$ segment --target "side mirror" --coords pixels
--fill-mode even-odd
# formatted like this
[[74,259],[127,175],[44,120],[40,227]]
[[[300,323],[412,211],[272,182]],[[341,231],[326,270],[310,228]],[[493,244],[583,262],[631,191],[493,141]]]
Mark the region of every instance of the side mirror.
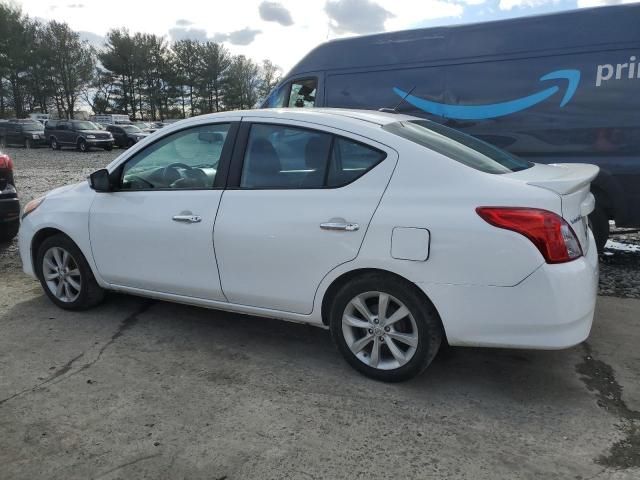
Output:
[[109,172],[107,169],[100,169],[90,174],[89,179],[89,183],[91,188],[97,192],[110,192],[111,188]]

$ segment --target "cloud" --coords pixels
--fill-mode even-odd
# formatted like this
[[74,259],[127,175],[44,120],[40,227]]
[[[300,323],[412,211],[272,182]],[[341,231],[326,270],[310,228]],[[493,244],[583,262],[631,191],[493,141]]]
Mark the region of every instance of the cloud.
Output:
[[252,43],[255,39],[256,35],[262,33],[261,30],[250,29],[249,27],[245,27],[244,29],[233,31],[229,33],[215,33],[211,39],[217,43],[228,42],[234,45],[248,45]]
[[269,1],[264,0],[259,6],[260,17],[265,21],[276,22],[283,26],[291,26],[293,22],[290,12],[281,4],[277,2]]
[[331,27],[337,34],[350,33],[362,34],[369,33],[380,32],[385,30],[385,21],[395,16],[392,13],[371,0],[329,0],[325,5],[325,11],[329,17]]
[[499,8],[502,10],[511,10],[515,8],[530,7],[537,7],[549,4],[557,3],[561,0],[499,0]]
[[207,34],[206,30],[197,28],[173,27],[168,32],[172,41],[186,40],[207,41]]
[[195,22],[190,21],[186,19],[179,19],[175,21],[176,26],[185,27],[192,25]]

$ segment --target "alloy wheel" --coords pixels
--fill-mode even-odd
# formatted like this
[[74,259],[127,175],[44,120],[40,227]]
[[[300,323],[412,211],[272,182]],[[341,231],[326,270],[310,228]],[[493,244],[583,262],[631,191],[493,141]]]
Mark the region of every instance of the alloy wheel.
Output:
[[390,370],[398,368],[409,362],[413,357],[417,349],[419,337],[416,321],[410,311],[400,300],[386,293],[377,291],[371,291],[357,295],[347,304],[342,317],[342,332],[347,345],[353,354],[363,363],[373,368],[384,370]]
[[45,253],[43,260],[42,271],[43,277],[51,293],[59,300],[63,302],[70,303],[74,302],[79,297],[81,290],[81,275],[77,263],[70,253],[61,247],[51,247]]

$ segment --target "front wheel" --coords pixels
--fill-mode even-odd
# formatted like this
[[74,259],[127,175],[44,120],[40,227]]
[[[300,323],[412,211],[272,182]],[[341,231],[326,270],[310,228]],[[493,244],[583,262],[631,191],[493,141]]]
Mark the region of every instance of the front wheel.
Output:
[[56,138],[54,137],[53,136],[50,140],[50,145],[51,149],[56,150],[60,150],[61,148],[60,144],[58,143]]
[[90,148],[86,141],[87,140],[81,139],[78,142],[78,149],[82,152],[88,152]]
[[107,145],[109,146],[105,146],[104,149],[106,151],[112,151],[113,147],[112,145]]
[[407,380],[421,373],[433,360],[442,342],[443,332],[437,313],[431,304],[419,293],[414,285],[395,277],[379,274],[371,274],[354,279],[342,287],[335,296],[330,311],[330,325],[332,336],[338,348],[350,365],[364,375],[382,381],[395,382]]
[[7,146],[6,138],[4,137],[0,137],[0,148],[6,148]]
[[33,143],[31,139],[25,139],[24,143],[24,147],[27,149],[31,149],[33,147]]
[[104,290],[98,285],[92,272],[83,254],[71,239],[64,235],[60,234],[47,238],[38,249],[36,261],[36,270],[38,278],[47,296],[59,307],[69,310],[82,310],[90,308],[100,303],[104,297]]

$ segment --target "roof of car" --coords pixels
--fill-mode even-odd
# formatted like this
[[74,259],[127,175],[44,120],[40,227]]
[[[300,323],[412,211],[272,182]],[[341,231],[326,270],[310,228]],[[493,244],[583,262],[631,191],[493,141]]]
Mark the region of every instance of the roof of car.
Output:
[[330,125],[332,119],[345,121],[349,123],[365,123],[379,125],[380,126],[399,121],[416,119],[418,118],[402,114],[382,112],[371,110],[343,109],[332,108],[280,108],[276,109],[262,109],[244,110],[221,112],[194,117],[186,120],[199,120],[213,119],[219,116],[245,118],[277,118],[290,120],[305,121],[312,123],[322,123]]

